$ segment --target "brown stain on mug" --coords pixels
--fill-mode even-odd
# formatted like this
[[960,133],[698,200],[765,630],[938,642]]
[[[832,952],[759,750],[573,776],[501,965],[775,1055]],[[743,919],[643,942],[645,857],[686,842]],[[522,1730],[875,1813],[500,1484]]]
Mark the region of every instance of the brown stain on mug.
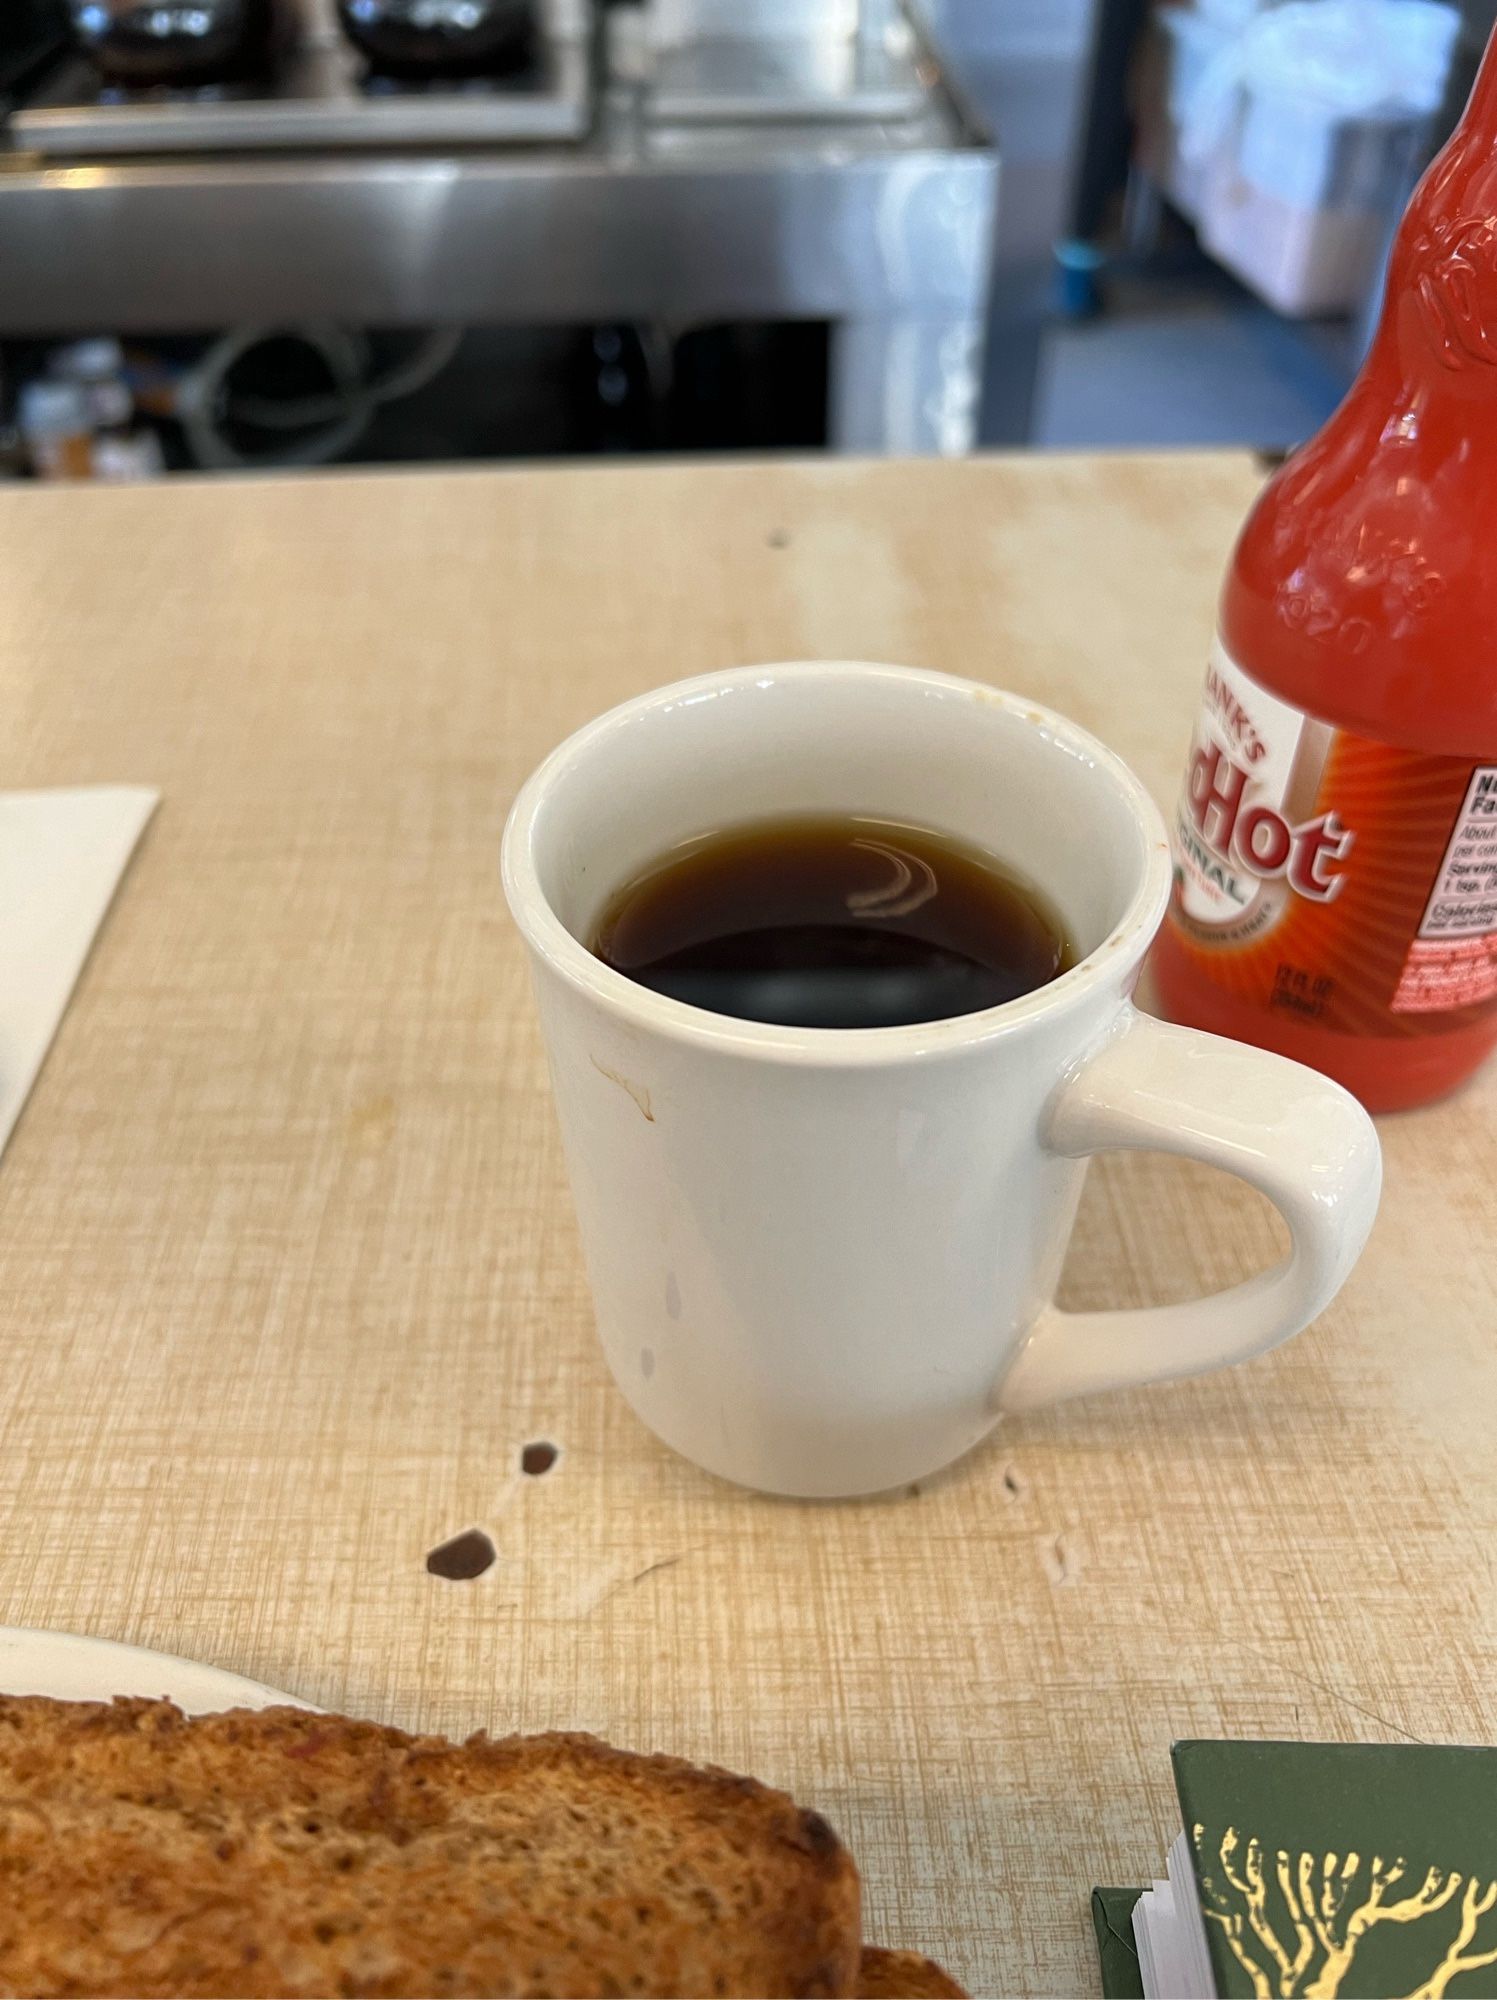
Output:
[[642,1086],[635,1084],[618,1072],[598,1061],[596,1057],[590,1055],[589,1060],[600,1075],[620,1088],[633,1100],[645,1120],[650,1123],[655,1123],[649,1091]]

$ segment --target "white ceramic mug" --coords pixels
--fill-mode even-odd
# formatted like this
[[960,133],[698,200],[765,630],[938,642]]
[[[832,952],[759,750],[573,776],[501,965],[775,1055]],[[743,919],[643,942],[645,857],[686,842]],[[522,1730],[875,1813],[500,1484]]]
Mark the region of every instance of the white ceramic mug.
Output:
[[[867,1494],[927,1475],[973,1447],[1003,1414],[1086,1392],[1192,1374],[1253,1356],[1303,1328],[1335,1294],[1359,1254],[1377,1207],[1381,1155],[1371,1121],[1346,1091],[1289,1060],[1142,1016],[1128,998],[1167,904],[1171,863],[1161,815],[1133,773],[1097,741],[1058,715],[987,686],[893,665],[804,663],[727,671],[651,693],[596,720],[560,747],[522,788],[505,835],[505,890],[529,949],[603,1348],[624,1397],[662,1440],[707,1470],[754,1488],[806,1497]],[[963,837],[1008,863],[1047,893],[1077,943],[1079,963],[1050,984],[993,1009],[923,1025],[851,1030],[778,1027],[719,1016],[659,995],[601,963],[585,943],[609,895],[682,840],[770,815],[823,811],[875,814]],[[1197,1303],[1069,1315],[1051,1303],[1090,1153],[1117,1148],[1166,1149],[1230,1170],[1265,1192],[1288,1222],[1293,1246],[1282,1265]],[[1139,1230],[1176,1227],[1170,1214],[1139,1214]]]

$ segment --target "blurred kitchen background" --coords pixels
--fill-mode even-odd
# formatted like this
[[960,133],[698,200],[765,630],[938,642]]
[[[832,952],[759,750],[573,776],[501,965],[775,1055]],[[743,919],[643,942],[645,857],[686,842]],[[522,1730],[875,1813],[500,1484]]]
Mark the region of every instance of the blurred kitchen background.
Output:
[[189,469],[710,450],[965,451],[981,447],[1247,444],[1278,452],[1314,430],[1344,390],[1371,329],[1390,232],[1416,177],[1460,110],[1496,0],[875,0],[0,0],[0,476],[143,478]]

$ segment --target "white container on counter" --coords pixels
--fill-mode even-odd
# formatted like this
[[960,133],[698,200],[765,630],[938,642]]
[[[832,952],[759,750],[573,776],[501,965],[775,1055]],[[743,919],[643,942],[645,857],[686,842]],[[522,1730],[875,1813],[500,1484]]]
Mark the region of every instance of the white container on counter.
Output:
[[1156,9],[1155,80],[1142,93],[1140,158],[1144,167],[1196,225],[1207,249],[1269,303],[1295,317],[1354,309],[1374,279],[1387,234],[1428,150],[1430,122],[1442,94],[1458,24],[1456,11],[1433,0],[1290,0],[1288,4],[1233,23],[1215,11],[1172,5]]

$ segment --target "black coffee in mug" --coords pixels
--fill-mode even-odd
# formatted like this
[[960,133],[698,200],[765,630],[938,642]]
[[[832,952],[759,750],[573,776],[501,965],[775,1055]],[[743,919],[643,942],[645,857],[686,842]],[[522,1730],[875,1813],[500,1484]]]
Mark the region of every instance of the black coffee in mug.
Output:
[[773,819],[708,834],[666,854],[613,895],[590,944],[601,961],[655,992],[724,1015],[795,1027],[859,1029],[927,1022],[990,1008],[1046,985],[1077,961],[1065,927],[1040,893],[992,855],[943,834],[870,816],[811,815]]

